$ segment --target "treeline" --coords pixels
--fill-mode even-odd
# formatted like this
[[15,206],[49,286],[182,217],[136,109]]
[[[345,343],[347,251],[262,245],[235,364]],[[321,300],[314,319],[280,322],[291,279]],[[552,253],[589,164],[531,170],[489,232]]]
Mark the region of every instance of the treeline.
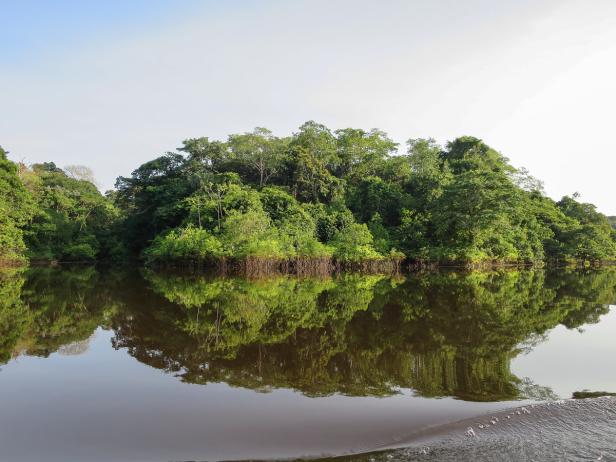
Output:
[[[186,140],[180,148],[139,166],[130,177],[118,177],[115,190],[102,197],[86,180],[72,178],[50,164],[34,166],[23,173],[3,155],[2,170],[8,190],[23,189],[23,198],[5,198],[4,186],[0,184],[3,206],[17,215],[1,224],[0,239],[15,240],[10,254],[47,255],[62,259],[86,254],[95,258],[119,258],[123,255],[139,256],[151,264],[208,265],[219,262],[284,265],[296,267],[341,265],[367,268],[374,264],[398,265],[403,259],[412,264],[524,264],[542,262],[601,261],[616,260],[616,232],[607,217],[596,211],[594,205],[579,202],[576,195],[555,201],[544,195],[541,182],[530,176],[526,170],[513,168],[505,157],[475,137],[460,137],[442,147],[430,139],[410,139],[405,151],[379,130],[342,129],[334,131],[314,122],[305,123],[291,136],[280,138],[260,127],[249,133],[231,135],[224,141],[197,138]],[[64,193],[82,188],[90,193],[99,215],[84,215],[77,201],[67,206],[40,190],[57,192],[55,181]],[[55,246],[40,239],[50,239],[67,226],[61,242],[79,246],[64,256],[66,245]],[[28,203],[45,212],[33,220]],[[53,223],[54,230],[41,232],[44,223]],[[63,214],[60,227],[55,212]]]

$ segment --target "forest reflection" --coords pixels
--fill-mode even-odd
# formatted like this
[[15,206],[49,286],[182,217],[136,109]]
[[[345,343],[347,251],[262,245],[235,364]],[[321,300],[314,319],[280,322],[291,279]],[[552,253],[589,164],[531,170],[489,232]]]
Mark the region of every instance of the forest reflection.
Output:
[[540,270],[414,274],[396,277],[350,274],[327,278],[303,278],[280,276],[257,280],[149,272],[101,272],[89,267],[57,269],[3,270],[0,274],[0,365],[21,353],[45,357],[59,350],[65,354],[77,354],[86,349],[88,340],[97,327],[112,329],[112,346],[124,349],[139,361],[174,375],[184,382],[201,384],[220,382],[265,392],[275,388],[289,388],[310,396],[324,396],[336,393],[354,396],[389,396],[409,387],[418,396],[434,397],[450,396],[465,400],[488,401],[553,397],[551,390],[514,375],[510,369],[511,360],[541,342],[546,331],[560,324],[572,329],[597,321],[616,300],[616,271],[612,268],[591,271],[569,270],[548,271]]

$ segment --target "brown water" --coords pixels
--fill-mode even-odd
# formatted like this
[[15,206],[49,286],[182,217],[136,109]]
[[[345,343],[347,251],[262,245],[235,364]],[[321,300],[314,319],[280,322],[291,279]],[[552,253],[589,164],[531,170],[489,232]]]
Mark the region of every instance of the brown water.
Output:
[[612,365],[616,352],[616,313],[609,310],[616,301],[616,271],[508,271],[484,273],[444,273],[395,277],[350,275],[319,279],[284,277],[253,280],[133,271],[103,271],[82,267],[0,272],[0,408],[0,461],[167,461],[275,458],[344,454],[409,443],[427,427],[439,428],[449,423],[537,401],[570,397],[575,390],[616,391],[616,370]]

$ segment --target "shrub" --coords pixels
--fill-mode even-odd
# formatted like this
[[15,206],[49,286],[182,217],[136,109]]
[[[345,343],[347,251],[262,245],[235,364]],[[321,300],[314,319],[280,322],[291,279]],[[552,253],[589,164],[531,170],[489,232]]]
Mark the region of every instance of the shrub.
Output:
[[174,260],[194,261],[196,262],[209,260],[223,256],[223,247],[219,239],[206,230],[190,226],[183,228],[177,228],[171,231],[166,234],[157,236],[152,243],[144,252],[144,257],[148,263],[163,262]]
[[336,233],[331,243],[334,249],[333,256],[341,261],[358,262],[364,260],[372,260],[383,259],[383,256],[374,249],[373,242],[373,237],[366,224],[361,224],[353,223],[346,226]]

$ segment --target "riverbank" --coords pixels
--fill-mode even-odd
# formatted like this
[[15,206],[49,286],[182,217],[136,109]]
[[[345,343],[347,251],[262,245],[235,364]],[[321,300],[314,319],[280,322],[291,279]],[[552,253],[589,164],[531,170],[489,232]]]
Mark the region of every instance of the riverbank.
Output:
[[54,267],[71,265],[90,266],[119,267],[131,266],[156,270],[186,271],[192,273],[242,275],[253,276],[273,274],[308,275],[330,274],[346,272],[372,274],[384,274],[434,272],[443,270],[466,271],[488,271],[506,269],[557,269],[562,268],[585,269],[616,266],[616,261],[556,261],[514,262],[493,260],[477,262],[409,262],[395,258],[387,258],[358,261],[346,261],[329,258],[311,258],[277,259],[248,257],[246,258],[225,258],[202,260],[182,259],[149,263],[137,260],[120,262],[98,261],[69,261],[40,259],[30,260],[0,260],[0,268]]

